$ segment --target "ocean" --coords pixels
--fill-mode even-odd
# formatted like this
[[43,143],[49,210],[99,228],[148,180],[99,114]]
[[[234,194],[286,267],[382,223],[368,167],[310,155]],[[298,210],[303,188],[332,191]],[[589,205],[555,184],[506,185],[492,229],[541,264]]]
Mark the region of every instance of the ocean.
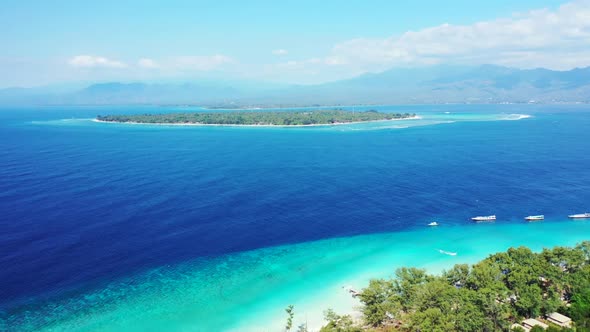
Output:
[[[324,309],[352,312],[357,303],[345,289],[362,289],[372,277],[390,277],[398,266],[418,266],[437,272],[456,263],[471,263],[511,246],[526,245],[536,250],[557,245],[572,245],[590,238],[590,221],[569,221],[566,215],[590,210],[590,105],[422,105],[412,106],[345,107],[357,111],[376,109],[381,111],[417,113],[422,119],[310,128],[288,128],[168,126],[97,123],[91,119],[100,114],[206,111],[195,107],[113,106],[1,108],[0,116],[0,331],[281,331],[286,317],[284,307],[295,305],[295,323],[319,327]],[[473,224],[470,216],[496,214],[496,223]],[[544,222],[524,223],[524,215],[545,214]],[[441,225],[435,228],[425,226],[434,219]],[[453,257],[440,252],[457,252]]]

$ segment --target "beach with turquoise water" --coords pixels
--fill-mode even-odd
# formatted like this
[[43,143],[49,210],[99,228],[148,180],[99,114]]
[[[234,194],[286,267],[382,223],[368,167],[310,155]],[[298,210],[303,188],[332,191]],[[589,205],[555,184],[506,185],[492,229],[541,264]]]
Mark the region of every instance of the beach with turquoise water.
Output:
[[[105,288],[42,307],[35,320],[63,316],[63,320],[49,324],[39,330],[82,331],[149,331],[168,330],[191,331],[281,331],[285,322],[284,308],[291,303],[295,308],[294,325],[307,324],[311,331],[318,329],[323,323],[323,311],[329,308],[358,317],[356,309],[360,303],[351,296],[347,289],[361,290],[371,278],[391,278],[396,268],[404,266],[417,266],[436,273],[460,263],[474,263],[491,253],[505,250],[512,246],[527,246],[536,251],[555,246],[572,246],[588,238],[590,234],[590,222],[561,220],[539,223],[503,225],[488,224],[418,230],[414,231],[332,239],[295,245],[268,248],[230,255],[206,262],[201,261],[156,269],[113,284]],[[439,248],[458,253],[454,256],[442,254]]]
[[[1,289],[0,318],[7,330],[96,331],[277,331],[283,329],[286,305],[295,305],[295,326],[306,322],[311,329],[321,326],[323,310],[331,308],[341,313],[354,313],[358,303],[346,289],[362,289],[371,278],[392,276],[396,267],[417,266],[436,273],[457,263],[471,263],[513,246],[527,246],[535,250],[558,245],[572,245],[590,238],[590,221],[569,221],[566,215],[590,210],[590,184],[587,129],[590,110],[586,106],[490,105],[382,106],[383,111],[409,110],[422,118],[417,120],[307,128],[214,128],[150,126],[94,123],[92,115],[108,112],[159,112],[162,108],[7,110],[0,113],[1,174],[0,261],[7,268],[0,272]],[[471,223],[470,216],[497,214],[496,223]],[[526,223],[524,216],[545,213],[546,221]],[[435,219],[439,227],[426,226]]]

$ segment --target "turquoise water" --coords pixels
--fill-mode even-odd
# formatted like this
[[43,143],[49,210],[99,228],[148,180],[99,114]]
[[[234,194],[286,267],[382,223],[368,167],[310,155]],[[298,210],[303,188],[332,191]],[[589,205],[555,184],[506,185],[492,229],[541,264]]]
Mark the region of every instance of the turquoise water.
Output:
[[[589,109],[585,106],[487,105],[381,106],[382,111],[417,113],[422,119],[335,126],[302,128],[186,127],[103,124],[90,121],[95,114],[179,111],[175,108],[137,107],[3,110],[0,114],[0,260],[0,328],[12,331],[278,331],[284,325],[284,307],[295,304],[295,322],[319,327],[323,309],[332,308],[342,313],[353,312],[357,304],[345,288],[362,289],[372,277],[389,277],[398,266],[419,266],[437,272],[456,263],[475,262],[490,253],[521,245],[539,249],[590,239],[590,221],[568,221],[565,216],[590,210]],[[491,224],[471,224],[470,216],[498,214],[498,222]],[[523,223],[524,215],[545,214],[547,220],[537,223]],[[436,219],[442,226],[433,229],[425,225]],[[443,255],[440,251],[457,252],[456,256]]]
[[[294,245],[275,247],[229,255],[208,261],[199,261],[156,269],[110,285],[106,288],[71,298],[65,302],[48,304],[41,312],[49,317],[64,315],[64,320],[46,325],[42,330],[125,331],[197,330],[279,331],[284,323],[284,308],[289,304],[295,304],[297,325],[307,322],[310,327],[320,327],[323,310],[328,308],[354,313],[355,301],[345,290],[349,287],[360,289],[365,286],[370,278],[392,276],[395,268],[403,266],[419,266],[436,273],[457,263],[473,263],[493,252],[502,251],[512,246],[525,245],[535,250],[558,245],[574,245],[590,237],[590,221],[572,221],[564,220],[533,223],[501,224],[477,224],[461,226],[442,226],[405,232],[380,234],[331,239]],[[456,256],[442,255],[439,251],[457,252]],[[68,310],[77,314],[69,316]]]

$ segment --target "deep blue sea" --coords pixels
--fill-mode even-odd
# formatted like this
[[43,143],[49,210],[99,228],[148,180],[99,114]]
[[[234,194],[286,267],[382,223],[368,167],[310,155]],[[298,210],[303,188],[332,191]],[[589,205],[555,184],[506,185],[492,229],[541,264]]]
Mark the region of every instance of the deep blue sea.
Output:
[[[545,214],[545,224],[564,222],[568,214],[590,211],[590,105],[425,105],[421,106],[379,106],[380,111],[417,113],[422,119],[382,123],[306,128],[191,127],[94,123],[90,119],[99,114],[204,111],[197,108],[161,107],[37,107],[0,109],[0,318],[8,330],[103,330],[127,325],[118,322],[114,315],[132,295],[120,296],[99,312],[91,305],[90,294],[100,294],[101,290],[141,288],[143,278],[154,271],[178,274],[165,276],[177,281],[196,271],[204,271],[223,258],[270,248],[286,250],[325,239],[355,239],[357,235],[403,234],[420,230],[433,219],[456,229],[472,230],[470,216],[497,214],[497,225],[522,225],[524,215]],[[207,324],[202,319],[187,329],[188,313],[177,330],[229,330],[223,321]],[[103,316],[97,326],[75,321],[75,317]],[[248,267],[232,267],[231,276],[247,278]],[[140,319],[139,313],[126,312],[126,320]],[[590,239],[589,227],[576,232]],[[180,305],[167,298],[166,308]],[[157,318],[166,323],[168,311]],[[329,248],[322,251],[319,260],[330,252]],[[237,285],[233,295],[241,296]],[[151,299],[149,309],[157,307]]]

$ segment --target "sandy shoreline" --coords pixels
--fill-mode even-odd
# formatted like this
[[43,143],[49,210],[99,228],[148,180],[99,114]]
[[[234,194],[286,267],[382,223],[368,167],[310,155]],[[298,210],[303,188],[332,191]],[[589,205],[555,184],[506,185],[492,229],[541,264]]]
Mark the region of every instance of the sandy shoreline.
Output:
[[[317,332],[325,323],[322,312],[329,307],[341,314],[348,314],[359,319],[362,315],[359,310],[361,302],[348,292],[349,287],[358,291],[366,287],[372,278],[391,278],[396,268],[403,266],[411,266],[426,269],[429,273],[438,274],[456,264],[473,264],[494,253],[504,251],[511,247],[526,246],[539,253],[543,248],[557,246],[572,246],[586,239],[585,233],[590,225],[566,220],[558,222],[486,225],[451,226],[439,229],[418,229],[406,232],[365,235],[348,238],[322,240],[293,246],[298,255],[302,255],[310,260],[317,259],[317,270],[310,272],[307,277],[313,280],[301,281],[293,280],[284,287],[293,289],[289,292],[275,291],[276,297],[261,306],[260,310],[256,310],[243,318],[229,330],[233,332],[278,330],[285,320],[284,311],[276,309],[293,303],[298,314],[295,319],[297,324],[307,323],[309,331]],[[562,229],[564,223],[568,225],[568,230],[558,238],[547,239],[541,235],[552,234],[558,229]],[[457,252],[457,256],[446,255],[437,250],[437,246]],[[331,252],[329,260],[314,252]],[[488,242],[486,246],[477,245],[483,240]],[[422,241],[415,242],[416,237]]]
[[[461,263],[472,264],[493,253],[524,245],[539,253],[544,247],[571,246],[588,239],[590,223],[558,219],[537,223],[517,223],[450,225],[437,228],[425,227],[401,232],[383,233],[336,238],[263,248],[220,256],[207,262],[199,261],[164,266],[115,282],[107,287],[76,295],[67,302],[37,313],[38,317],[58,318],[55,324],[48,326],[53,330],[78,330],[87,327],[100,327],[103,331],[185,330],[243,332],[282,331],[286,317],[284,309],[289,305],[295,305],[294,327],[305,323],[310,332],[317,332],[325,323],[323,311],[330,308],[339,313],[360,317],[358,299],[352,297],[348,289],[352,288],[358,291],[366,287],[372,278],[390,278],[397,267],[408,266],[423,268],[433,274]],[[459,254],[454,256],[442,254],[438,248]],[[43,330],[49,330],[45,324]]]
[[364,121],[348,122],[343,122],[328,124],[320,124],[298,125],[251,125],[229,124],[213,124],[191,123],[153,123],[131,122],[105,121],[96,119],[97,118],[92,119],[93,122],[106,123],[122,124],[139,125],[146,125],[169,126],[202,126],[225,127],[276,127],[280,128],[299,127],[323,127],[355,124],[368,123],[388,122],[392,121],[415,120],[423,119],[419,116],[412,116],[414,117],[401,118],[397,119],[381,120]]

